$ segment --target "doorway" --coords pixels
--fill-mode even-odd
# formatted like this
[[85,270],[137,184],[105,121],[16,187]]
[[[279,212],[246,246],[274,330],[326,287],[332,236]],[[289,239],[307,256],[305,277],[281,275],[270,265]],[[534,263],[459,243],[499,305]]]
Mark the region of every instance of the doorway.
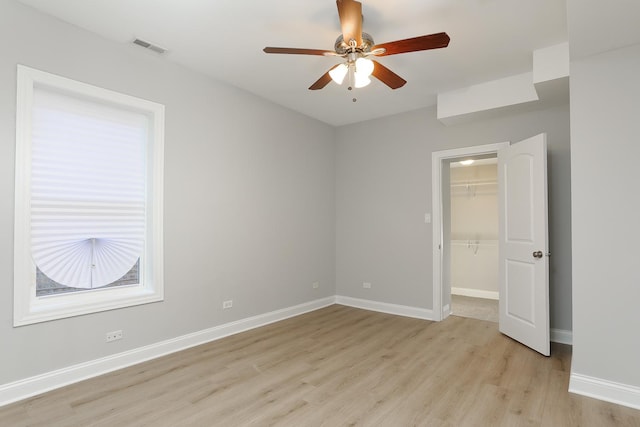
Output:
[[449,229],[450,240],[443,243],[443,250],[450,251],[450,266],[442,266],[451,270],[445,277],[450,277],[450,314],[498,323],[499,316],[498,239],[497,155],[492,154],[448,159],[450,188],[448,200],[443,200],[443,205],[449,205],[449,215],[443,215],[442,221],[444,229]]
[[[492,144],[435,152],[432,155],[432,180],[433,184],[432,195],[433,217],[433,294],[434,320],[441,320],[449,316],[452,312],[452,262],[458,262],[454,254],[452,260],[453,245],[456,244],[456,253],[465,254],[461,249],[468,249],[467,256],[476,256],[483,249],[482,255],[490,255],[490,245],[495,236],[483,235],[463,235],[460,230],[452,230],[451,225],[452,205],[451,201],[453,192],[461,191],[463,195],[468,190],[472,195],[474,190],[477,197],[479,191],[486,191],[461,183],[453,182],[451,178],[452,163],[467,159],[478,160],[497,157],[497,153],[500,148],[508,146],[508,142]],[[497,185],[492,188],[497,194]],[[495,251],[497,251],[497,242],[495,242]],[[456,292],[463,288],[459,286]],[[496,291],[492,296],[497,297]],[[491,187],[487,183],[487,190]]]

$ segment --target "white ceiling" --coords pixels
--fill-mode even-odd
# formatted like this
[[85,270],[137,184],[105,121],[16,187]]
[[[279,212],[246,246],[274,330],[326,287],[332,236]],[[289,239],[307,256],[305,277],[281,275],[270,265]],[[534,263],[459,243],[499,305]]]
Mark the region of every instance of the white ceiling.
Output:
[[561,0],[363,0],[364,31],[372,35],[376,44],[444,31],[452,38],[448,48],[383,57],[377,59],[409,82],[403,87],[393,91],[375,79],[368,87],[350,92],[332,82],[322,90],[310,92],[307,88],[332,66],[339,62],[339,58],[299,55],[269,55],[262,52],[264,46],[313,48],[332,50],[340,30],[335,0],[244,0],[19,0],[46,13],[120,43],[129,43],[137,37],[168,49],[166,60],[173,61],[332,125],[348,124],[434,105],[437,93],[463,88],[470,85],[531,71],[533,50],[567,41],[566,3]]

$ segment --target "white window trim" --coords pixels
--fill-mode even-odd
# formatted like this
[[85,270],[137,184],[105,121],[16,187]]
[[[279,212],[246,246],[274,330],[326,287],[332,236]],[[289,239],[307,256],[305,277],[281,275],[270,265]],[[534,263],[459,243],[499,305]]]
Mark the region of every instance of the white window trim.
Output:
[[[79,82],[24,66],[18,64],[16,127],[15,223],[14,234],[14,326],[18,326],[164,300],[163,271],[163,176],[164,154],[164,106],[160,104]],[[36,297],[36,267],[31,255],[30,232],[30,192],[32,108],[34,85],[49,86],[72,94],[147,114],[151,121],[151,141],[146,154],[152,175],[147,177],[147,227],[144,252],[145,266],[141,274],[143,280],[141,285],[118,287],[40,297]]]

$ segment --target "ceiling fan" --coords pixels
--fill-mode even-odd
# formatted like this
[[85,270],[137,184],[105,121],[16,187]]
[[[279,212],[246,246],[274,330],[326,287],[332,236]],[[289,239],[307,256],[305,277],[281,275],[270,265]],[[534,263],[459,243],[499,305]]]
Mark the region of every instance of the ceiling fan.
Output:
[[443,32],[390,42],[376,45],[370,35],[362,32],[362,3],[354,0],[336,0],[342,33],[335,42],[334,51],[314,49],[274,47],[266,47],[262,50],[267,53],[280,54],[291,54],[333,56],[345,58],[345,62],[338,64],[333,67],[310,86],[309,90],[323,89],[332,79],[340,85],[348,76],[349,89],[364,87],[370,83],[369,77],[372,75],[392,89],[400,88],[406,83],[404,79],[377,61],[367,58],[371,56],[383,56],[448,47],[450,37]]

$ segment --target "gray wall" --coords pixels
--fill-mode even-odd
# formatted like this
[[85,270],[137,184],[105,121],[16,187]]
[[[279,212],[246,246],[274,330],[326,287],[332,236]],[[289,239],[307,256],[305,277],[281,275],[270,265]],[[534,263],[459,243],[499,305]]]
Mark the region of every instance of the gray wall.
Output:
[[574,280],[573,299],[574,348],[571,372],[640,387],[640,341],[637,330],[640,320],[640,271],[638,267],[640,256],[640,198],[638,171],[640,151],[640,44],[571,61],[571,115],[573,263]]
[[[548,146],[550,245],[551,254],[550,269],[551,327],[571,331],[571,231],[569,129],[569,107],[565,105],[503,118],[446,127],[436,120],[435,108],[425,109],[354,125],[339,127],[337,134],[336,290],[340,295],[429,309],[433,308],[432,293],[432,224],[424,224],[424,213],[431,213],[431,152],[447,149],[509,141],[515,142],[542,132],[548,133]],[[362,282],[371,282],[371,289],[362,289]]]
[[[0,384],[131,349],[229,322],[335,294],[335,129],[229,86],[220,84],[180,67],[139,48],[110,42],[9,0],[1,0],[0,9],[0,267]],[[16,328],[12,328],[13,274],[13,238],[16,72],[19,63],[166,105],[165,180],[165,302],[151,304]],[[105,344],[105,332],[123,329],[124,340]],[[234,309],[221,311],[222,300],[234,299]],[[311,289],[314,281],[320,281],[320,289]]]

